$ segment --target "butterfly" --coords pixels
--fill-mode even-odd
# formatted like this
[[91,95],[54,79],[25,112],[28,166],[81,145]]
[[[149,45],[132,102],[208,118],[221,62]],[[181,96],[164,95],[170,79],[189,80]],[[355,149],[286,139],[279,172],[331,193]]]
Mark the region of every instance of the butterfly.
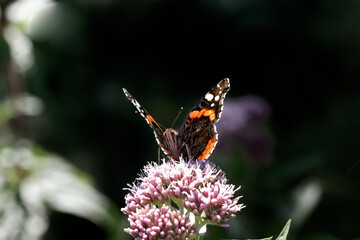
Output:
[[230,89],[230,82],[228,78],[224,78],[201,98],[199,102],[195,105],[188,115],[185,121],[182,125],[179,131],[171,128],[163,129],[136,99],[124,88],[123,89],[126,96],[134,105],[137,108],[138,112],[146,121],[153,130],[157,143],[164,153],[164,154],[177,163],[181,158],[187,160],[198,160],[205,161],[212,153],[218,141],[215,123],[220,119],[223,107],[223,103],[225,96]]

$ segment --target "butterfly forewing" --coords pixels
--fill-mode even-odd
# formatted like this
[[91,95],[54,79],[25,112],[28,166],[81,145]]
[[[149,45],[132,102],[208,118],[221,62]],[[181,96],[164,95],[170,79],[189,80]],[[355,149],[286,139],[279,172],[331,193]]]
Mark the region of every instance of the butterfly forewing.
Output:
[[226,78],[221,81],[208,92],[204,96],[194,107],[188,116],[182,127],[182,129],[186,128],[192,125],[208,123],[215,124],[221,116],[223,105],[223,101],[227,92],[230,90],[230,83],[228,78]]
[[123,90],[126,96],[133,104],[137,109],[139,114],[145,119],[152,129],[153,129],[156,140],[160,147],[161,147],[163,140],[164,142],[164,137],[162,128],[161,128],[150,114],[146,111],[144,107],[142,107],[134,97],[124,88],[123,89]]

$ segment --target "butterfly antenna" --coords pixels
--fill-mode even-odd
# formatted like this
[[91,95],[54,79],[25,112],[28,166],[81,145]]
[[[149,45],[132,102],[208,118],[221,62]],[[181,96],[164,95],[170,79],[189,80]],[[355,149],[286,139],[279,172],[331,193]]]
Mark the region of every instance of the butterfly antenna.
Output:
[[183,110],[183,107],[181,107],[178,113],[171,126],[171,128],[172,128],[178,118]]

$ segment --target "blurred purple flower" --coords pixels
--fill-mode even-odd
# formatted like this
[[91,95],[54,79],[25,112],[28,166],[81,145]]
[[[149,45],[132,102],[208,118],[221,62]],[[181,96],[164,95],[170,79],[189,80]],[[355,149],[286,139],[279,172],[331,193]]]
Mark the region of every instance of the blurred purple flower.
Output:
[[[134,237],[139,239],[167,239],[166,236],[173,236],[174,231],[188,237],[193,235],[200,236],[199,230],[208,224],[223,226],[229,226],[225,223],[236,215],[234,214],[244,208],[243,204],[238,204],[240,197],[234,197],[235,192],[239,189],[232,185],[227,183],[225,173],[214,164],[207,162],[194,162],[196,161],[184,162],[182,159],[179,163],[169,162],[164,162],[159,165],[155,163],[150,163],[144,167],[143,172],[134,184],[128,189],[131,192],[125,196],[126,207],[121,209],[123,213],[127,214],[131,226],[125,230]],[[171,227],[165,227],[163,223],[170,215],[175,217],[177,225],[173,221]],[[166,206],[177,206],[178,210],[171,209],[163,208]],[[196,219],[189,224],[191,218]],[[178,224],[180,218],[182,226]],[[152,234],[158,237],[152,238]],[[153,219],[152,221],[143,219]],[[157,217],[160,213],[161,217]]]
[[259,165],[266,165],[270,163],[272,159],[272,151],[274,143],[272,136],[267,130],[264,125],[268,119],[271,113],[270,107],[266,101],[261,98],[254,96],[244,96],[236,99],[228,100],[225,103],[221,118],[217,124],[217,129],[219,137],[218,149],[222,149],[226,145],[234,140],[240,144],[247,154],[250,160]]

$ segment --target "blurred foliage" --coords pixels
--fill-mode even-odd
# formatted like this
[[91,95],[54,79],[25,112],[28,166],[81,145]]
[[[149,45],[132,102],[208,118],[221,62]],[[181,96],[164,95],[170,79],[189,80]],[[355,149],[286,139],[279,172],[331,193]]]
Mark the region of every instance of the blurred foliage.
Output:
[[7,147],[0,149],[0,180],[1,184],[0,199],[0,210],[1,214],[0,229],[0,239],[5,239],[9,240],[14,239],[34,240],[41,239],[45,234],[49,225],[49,219],[50,210],[71,214],[86,219],[107,230],[109,237],[117,232],[118,225],[117,224],[118,215],[116,209],[107,198],[94,189],[89,181],[89,177],[69,164],[59,157],[49,154],[38,148],[32,147],[30,143],[23,141],[15,144],[15,147]]
[[[142,119],[133,113],[134,108],[123,95],[121,88],[126,86],[159,123],[169,127],[182,105],[187,112],[207,90],[222,78],[230,77],[232,89],[226,97],[230,99],[246,94],[257,95],[266,100],[273,111],[267,124],[275,143],[272,162],[266,166],[258,165],[250,159],[238,144],[229,145],[225,151],[215,151],[210,159],[226,171],[231,183],[242,186],[240,192],[247,207],[230,223],[231,227],[226,229],[210,228],[206,239],[237,238],[257,238],[280,229],[286,219],[293,218],[289,239],[360,239],[359,220],[360,202],[360,160],[358,155],[360,128],[360,29],[359,1],[314,0],[310,1],[222,0],[109,0],[105,1],[35,0],[39,5],[31,3],[32,9],[20,10],[26,0],[2,0],[0,14],[0,129],[2,149],[14,149],[18,140],[25,139],[62,156],[72,165],[90,174],[98,185],[98,189],[117,205],[106,214],[115,214],[124,204],[124,187],[135,178],[138,171],[146,162],[157,160],[157,145],[150,130]],[[102,239],[106,228],[91,224],[91,218],[81,219],[70,214],[49,214],[49,228],[44,239]],[[30,115],[27,107],[8,109],[9,99],[30,99],[33,105],[41,108],[41,113]],[[118,219],[119,231],[126,219]]]

